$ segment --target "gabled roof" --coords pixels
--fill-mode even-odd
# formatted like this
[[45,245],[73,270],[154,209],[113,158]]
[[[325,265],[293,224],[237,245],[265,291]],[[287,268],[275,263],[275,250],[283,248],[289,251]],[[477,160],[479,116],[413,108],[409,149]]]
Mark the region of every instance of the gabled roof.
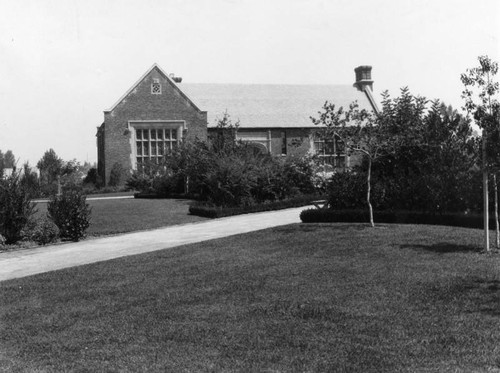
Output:
[[315,127],[310,118],[319,116],[318,112],[322,110],[325,100],[334,103],[336,107],[343,106],[346,110],[353,101],[357,101],[360,108],[374,111],[378,110],[371,94],[348,85],[285,85],[251,84],[190,84],[182,83],[178,87],[196,102],[199,107],[208,112],[208,127],[216,127],[217,119],[221,119],[226,110],[234,124],[239,119],[240,128],[298,128]]
[[124,95],[120,97],[116,103],[109,109],[104,111],[105,113],[113,111],[141,82],[156,68],[160,74],[187,100],[193,107],[199,111],[201,111],[197,105],[186,95],[168,75],[161,68],[156,62],[152,67],[147,70],[137,81],[136,83],[131,86],[131,88],[126,91]]

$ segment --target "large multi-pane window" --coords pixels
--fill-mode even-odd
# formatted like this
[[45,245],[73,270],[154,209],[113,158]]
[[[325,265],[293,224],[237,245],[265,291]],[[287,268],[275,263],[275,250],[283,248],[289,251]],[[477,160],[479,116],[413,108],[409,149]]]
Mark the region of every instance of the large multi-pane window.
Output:
[[339,137],[329,138],[326,139],[319,136],[315,136],[314,141],[314,150],[317,155],[322,159],[324,163],[332,166],[335,168],[344,168],[346,164],[345,146]]
[[178,136],[177,129],[161,128],[149,128],[145,129],[135,129],[136,139],[136,159],[137,165],[143,164],[152,161],[157,163],[178,144]]

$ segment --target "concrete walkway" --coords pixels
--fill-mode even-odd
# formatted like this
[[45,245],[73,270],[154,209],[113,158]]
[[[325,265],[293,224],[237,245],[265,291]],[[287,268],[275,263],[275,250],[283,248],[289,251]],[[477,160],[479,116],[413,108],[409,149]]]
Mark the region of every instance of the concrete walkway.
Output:
[[[87,196],[86,201],[99,200],[104,200],[123,199],[131,199],[136,198],[132,195],[127,195],[123,196],[112,196],[92,197],[88,197]],[[36,200],[32,200],[32,202],[37,203],[48,203],[49,199],[34,199]]]
[[69,243],[40,247],[31,249],[0,253],[0,281],[91,263],[108,260],[120,257],[139,254],[233,235],[294,223],[300,222],[300,212],[309,207],[301,207],[276,211],[248,214],[194,223],[173,226],[147,231],[143,231],[102,238],[92,239],[74,243]]

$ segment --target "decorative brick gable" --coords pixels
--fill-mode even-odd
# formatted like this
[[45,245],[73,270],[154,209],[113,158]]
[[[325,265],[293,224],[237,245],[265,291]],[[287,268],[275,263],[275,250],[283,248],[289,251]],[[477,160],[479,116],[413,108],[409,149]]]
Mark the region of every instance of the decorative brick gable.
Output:
[[[156,129],[166,129],[183,141],[191,141],[197,138],[204,141],[207,137],[207,113],[200,110],[158,66],[154,65],[110,110],[104,112],[104,122],[98,132],[98,143],[103,144],[101,153],[98,160],[100,175],[107,184],[111,169],[115,163],[121,164],[128,174],[122,177],[123,184],[131,171],[136,168],[137,156],[141,151],[137,149],[137,129],[143,129],[154,128],[156,137]],[[162,136],[167,132],[161,131]],[[154,146],[156,151],[156,140]]]

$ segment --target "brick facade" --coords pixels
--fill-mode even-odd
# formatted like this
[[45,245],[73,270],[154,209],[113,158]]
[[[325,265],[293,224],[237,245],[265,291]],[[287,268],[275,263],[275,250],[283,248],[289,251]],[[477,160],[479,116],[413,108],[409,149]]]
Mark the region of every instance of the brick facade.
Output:
[[[136,128],[166,128],[177,131],[178,138],[187,141],[198,139],[205,141],[207,137],[207,113],[199,109],[156,64],[148,71],[144,77],[126,93],[112,109],[104,112],[104,122],[99,128],[97,133],[98,153],[98,171],[105,184],[109,183],[110,172],[114,164],[120,164],[125,172],[120,181],[123,183],[132,170],[136,168]],[[153,84],[161,86],[161,94],[153,94]]]

